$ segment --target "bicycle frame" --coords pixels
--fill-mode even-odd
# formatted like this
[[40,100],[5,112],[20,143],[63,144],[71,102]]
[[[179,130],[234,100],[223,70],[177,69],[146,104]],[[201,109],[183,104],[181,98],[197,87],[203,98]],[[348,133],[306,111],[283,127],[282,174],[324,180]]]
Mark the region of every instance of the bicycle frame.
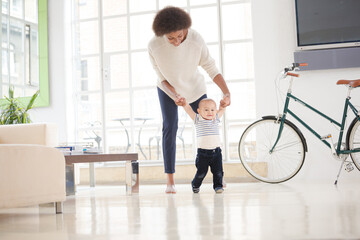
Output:
[[347,154],[356,152],[360,152],[360,148],[349,150],[341,150],[341,145],[343,136],[343,132],[345,127],[345,123],[347,116],[348,106],[351,109],[360,122],[359,112],[350,101],[351,97],[350,96],[350,88],[347,98],[346,97],[343,113],[342,120],[341,124],[313,107],[295,96],[291,92],[291,88],[293,79],[291,77],[290,83],[289,90],[288,90],[284,107],[283,113],[280,120],[281,121],[279,131],[277,138],[270,152],[272,152],[276,146],[280,138],[283,128],[287,113],[294,117],[297,121],[307,129],[327,146],[331,149],[334,147],[322,137],[312,128],[293,112],[289,108],[290,99],[300,103],[304,106],[332,123],[333,123],[340,127],[340,132],[337,146],[335,151],[338,156],[341,154]]

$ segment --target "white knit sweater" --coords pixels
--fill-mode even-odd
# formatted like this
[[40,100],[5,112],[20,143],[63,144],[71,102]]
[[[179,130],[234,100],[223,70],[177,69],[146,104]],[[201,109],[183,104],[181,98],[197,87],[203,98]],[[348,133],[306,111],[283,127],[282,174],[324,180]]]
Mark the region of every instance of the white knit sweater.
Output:
[[218,68],[216,67],[214,59],[210,56],[209,51],[202,37],[194,29],[189,29],[186,39],[178,46],[176,47],[169,43],[165,35],[161,37],[155,37],[149,42],[148,49],[151,62],[158,76],[158,82],[157,86],[165,92],[161,83],[162,81],[167,80],[175,89],[178,94],[185,98],[188,103],[192,103],[206,93],[206,87],[204,77],[198,70],[198,66],[201,66],[208,74],[212,80],[219,72]]

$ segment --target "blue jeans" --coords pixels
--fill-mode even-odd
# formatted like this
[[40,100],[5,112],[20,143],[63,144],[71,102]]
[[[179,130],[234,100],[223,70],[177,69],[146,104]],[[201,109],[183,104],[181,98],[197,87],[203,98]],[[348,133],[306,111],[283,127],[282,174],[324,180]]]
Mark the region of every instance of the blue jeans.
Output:
[[217,148],[212,150],[200,149],[199,147],[197,151],[196,163],[197,171],[195,176],[192,182],[192,186],[195,188],[199,188],[208,171],[209,165],[213,176],[213,189],[220,188],[224,187],[223,186],[223,172],[222,159],[222,155],[220,147]]
[[[178,107],[175,103],[173,99],[172,99],[158,87],[158,93],[161,109],[163,121],[162,134],[162,147],[164,163],[165,173],[171,174],[175,172],[176,145],[176,141],[178,125]],[[196,113],[197,111],[198,105],[201,99],[208,97],[205,93],[204,95],[200,97],[197,101],[189,104]]]

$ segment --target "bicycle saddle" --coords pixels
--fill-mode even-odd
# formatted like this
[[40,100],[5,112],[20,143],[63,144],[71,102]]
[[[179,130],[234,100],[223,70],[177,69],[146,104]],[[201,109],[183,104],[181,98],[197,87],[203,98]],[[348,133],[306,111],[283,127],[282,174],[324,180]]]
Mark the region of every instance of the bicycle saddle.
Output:
[[358,80],[338,80],[337,85],[339,85],[344,84],[349,85],[354,88],[358,87],[359,85],[360,87],[360,79],[356,79]]

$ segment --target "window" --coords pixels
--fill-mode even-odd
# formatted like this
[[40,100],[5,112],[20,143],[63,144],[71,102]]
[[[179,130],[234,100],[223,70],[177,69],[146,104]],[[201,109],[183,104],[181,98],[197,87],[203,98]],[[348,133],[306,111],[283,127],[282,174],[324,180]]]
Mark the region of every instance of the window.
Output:
[[1,21],[2,25],[1,42],[1,68],[0,93],[0,97],[8,94],[9,85],[13,85],[15,94],[18,96],[29,96],[34,94],[39,88],[39,70],[38,31],[38,1],[34,0],[2,0],[1,5],[2,3]]
[[[157,77],[150,63],[147,51],[147,44],[153,36],[152,21],[157,11],[165,6],[170,5],[181,7],[190,13],[193,21],[193,26],[204,38],[214,59],[221,70],[232,93],[232,104],[227,110],[223,120],[224,156],[226,160],[237,159],[237,145],[245,126],[255,118],[255,98],[251,12],[251,0],[234,0],[230,1],[216,0],[197,1],[173,0],[74,0],[74,34],[75,38],[74,51],[77,62],[74,72],[74,91],[76,102],[74,122],[77,142],[92,141],[98,136],[102,137],[100,144],[104,151],[111,153],[133,151],[139,152],[139,159],[153,164],[161,159],[161,114],[156,87]],[[179,107],[179,128],[177,142],[177,161],[194,160],[196,145],[193,123],[183,110]],[[221,91],[201,68],[206,80],[209,96],[219,102],[222,96]]]

